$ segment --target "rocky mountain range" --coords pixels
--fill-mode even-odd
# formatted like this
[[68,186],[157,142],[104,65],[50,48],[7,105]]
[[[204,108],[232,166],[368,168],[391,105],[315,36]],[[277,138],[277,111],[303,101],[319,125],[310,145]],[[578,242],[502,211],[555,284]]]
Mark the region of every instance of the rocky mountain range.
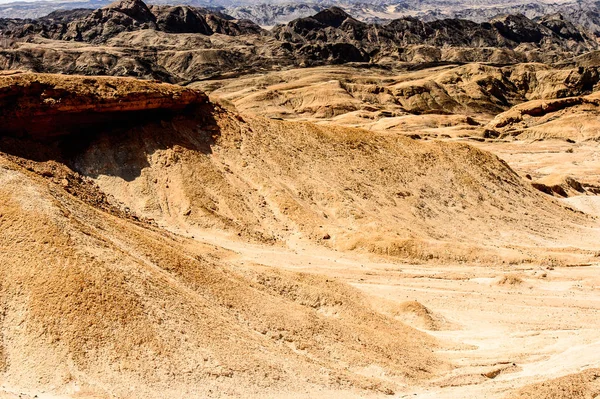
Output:
[[[556,2],[539,0],[533,1],[511,0],[496,2],[492,4],[474,0],[465,1],[449,0],[441,2],[426,0],[382,0],[369,2],[346,0],[338,3],[328,0],[319,0],[299,2],[287,1],[254,1],[250,0],[233,2],[225,0],[152,0],[150,4],[161,5],[185,5],[204,8],[230,15],[236,19],[249,19],[261,26],[268,27],[287,23],[298,18],[308,17],[333,6],[339,7],[363,22],[385,23],[400,18],[410,16],[426,21],[430,21],[451,18],[467,19],[476,22],[486,22],[500,15],[509,14],[522,14],[531,19],[539,18],[549,14],[561,13],[572,23],[596,34],[600,32],[600,15],[597,1],[591,0],[576,1],[570,0]],[[85,0],[81,1],[53,0],[52,1],[0,2],[0,18],[20,18],[29,19],[42,17],[54,11],[75,9],[79,8],[96,9],[107,6],[111,0]]]
[[148,6],[141,1],[133,0],[124,0],[96,10],[77,9],[68,11],[57,11],[36,20],[7,20],[0,22],[3,27],[3,34],[11,37],[20,38],[36,34],[49,39],[98,43],[105,42],[123,32],[138,31],[147,29],[170,33],[195,33],[203,35],[210,35],[218,33],[230,36],[262,33],[262,29],[254,23],[244,20],[233,22],[231,17],[202,9],[186,6]]
[[172,82],[193,81],[224,74],[277,69],[289,66],[307,66],[349,63],[397,67],[403,63],[442,62],[488,62],[502,64],[522,62],[568,62],[574,57],[597,50],[598,45],[593,35],[579,28],[559,13],[532,20],[522,15],[505,15],[481,24],[459,18],[426,22],[412,17],[401,18],[382,25],[361,22],[336,6],[266,31],[253,21],[236,19],[224,13],[198,7],[147,5],[140,0],[122,0],[96,10],[79,9],[55,12],[38,19],[0,19],[0,68],[51,72],[144,77]]
[[386,52],[390,53],[391,48],[396,48],[401,53],[403,49],[414,45],[429,46],[436,48],[452,47],[457,48],[498,48],[515,49],[522,45],[530,45],[545,52],[572,52],[579,53],[595,49],[597,45],[593,39],[564,18],[559,14],[545,17],[537,22],[533,21],[522,15],[508,15],[495,18],[489,22],[480,24],[465,20],[455,19],[426,22],[410,17],[395,20],[386,25],[368,24],[353,18],[341,9],[335,7],[323,11],[311,17],[294,20],[287,25],[274,28],[272,34],[279,40],[295,44],[312,43],[352,43],[357,48],[366,53],[365,58]]

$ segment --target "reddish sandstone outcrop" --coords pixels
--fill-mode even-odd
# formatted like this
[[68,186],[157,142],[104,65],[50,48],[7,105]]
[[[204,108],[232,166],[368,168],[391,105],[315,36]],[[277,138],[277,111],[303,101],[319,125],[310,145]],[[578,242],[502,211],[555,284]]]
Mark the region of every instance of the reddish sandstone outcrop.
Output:
[[152,111],[154,115],[161,111],[168,112],[206,103],[208,99],[204,92],[179,86],[138,80],[129,78],[69,76],[45,74],[18,73],[9,75],[0,75],[0,134],[25,134],[35,136],[51,136],[69,133],[72,128],[116,121],[124,114],[140,113],[141,118],[146,111]]

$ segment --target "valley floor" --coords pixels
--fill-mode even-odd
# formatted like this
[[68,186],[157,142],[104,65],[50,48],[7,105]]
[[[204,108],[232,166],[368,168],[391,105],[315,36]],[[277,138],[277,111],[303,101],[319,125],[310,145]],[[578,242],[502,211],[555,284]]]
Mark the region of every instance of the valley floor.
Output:
[[[452,362],[456,368],[421,386],[406,386],[396,391],[393,397],[432,398],[505,398],[520,387],[600,366],[600,267],[600,261],[592,264],[559,266],[494,266],[478,264],[405,264],[395,260],[354,253],[344,253],[308,244],[300,240],[288,248],[250,244],[213,231],[189,230],[178,233],[228,250],[229,254],[224,260],[235,268],[259,271],[274,268],[317,274],[346,282],[368,295],[374,308],[438,338],[444,347],[438,353]],[[382,394],[370,394],[363,391],[310,391],[303,394],[282,394],[273,398],[364,398],[387,397]],[[3,385],[0,398],[40,398],[53,399],[63,397],[41,392],[14,391]],[[386,379],[383,369],[373,366],[356,372]],[[75,390],[73,398],[97,398]]]
[[[344,253],[297,242],[292,249],[254,245],[231,239],[213,232],[196,230],[182,233],[229,250],[233,253],[227,260],[238,267],[255,269],[278,268],[327,276],[354,286],[369,296],[375,308],[440,339],[445,348],[439,352],[456,366],[454,370],[421,386],[407,386],[395,393],[394,397],[435,398],[504,398],[523,386],[564,376],[600,366],[600,268],[600,262],[580,265],[554,266],[459,264],[406,264],[389,259],[354,253]],[[363,392],[320,392],[318,396],[327,398],[372,397]],[[383,370],[374,365],[359,372],[385,379]],[[280,397],[315,397],[316,392],[308,392],[305,396],[285,395]],[[423,306],[405,306],[414,300]]]
[[[344,253],[306,244],[299,240],[291,245],[292,249],[257,246],[217,236],[213,232],[187,231],[199,239],[228,249],[236,253],[228,260],[241,268],[282,268],[328,276],[348,283],[366,293],[373,300],[373,307],[440,339],[447,347],[441,351],[457,368],[423,386],[411,386],[397,392],[395,397],[436,398],[504,398],[522,387],[600,366],[600,262],[568,265],[514,265],[496,266],[481,264],[405,264],[395,260],[354,253]],[[597,182],[600,176],[597,167],[600,145],[593,141],[570,143],[560,140],[535,141],[481,142],[468,140],[472,144],[494,153],[506,161],[521,175],[531,174],[534,179],[554,174],[569,174],[584,182]],[[587,213],[600,216],[600,197],[587,195],[560,199]],[[362,372],[385,379],[385,373],[375,365]],[[326,397],[350,397],[348,393],[331,393]],[[424,307],[405,307],[411,301],[416,301]]]

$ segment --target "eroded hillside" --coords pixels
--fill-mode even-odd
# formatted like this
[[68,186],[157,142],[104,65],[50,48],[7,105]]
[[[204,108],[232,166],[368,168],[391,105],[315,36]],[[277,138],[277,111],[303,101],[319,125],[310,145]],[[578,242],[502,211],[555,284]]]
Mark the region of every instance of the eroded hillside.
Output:
[[[52,391],[59,394],[130,397],[194,396],[198,397],[251,395],[255,393],[324,389],[392,391],[397,382],[430,378],[450,365],[429,351],[439,345],[434,339],[373,310],[361,294],[347,285],[316,276],[287,272],[266,267],[240,269],[228,263],[229,251],[165,232],[123,210],[120,203],[107,204],[102,192],[119,194],[68,168],[67,153],[45,151],[16,154],[16,142],[58,149],[72,140],[91,140],[87,152],[104,148],[85,134],[102,139],[118,137],[135,140],[134,132],[121,132],[104,119],[99,131],[64,129],[61,141],[36,129],[20,131],[17,138],[13,129],[2,129],[2,156],[0,162],[0,247],[2,314],[2,378],[5,389],[26,392]],[[94,112],[109,115],[120,104],[119,112],[133,119],[140,115],[123,105],[128,96],[145,93],[168,104],[176,89],[162,85],[101,78],[86,86],[72,84],[85,79],[26,75],[2,79],[2,90],[19,90],[17,105],[26,105],[28,90],[45,84],[45,108],[39,107],[37,116],[79,112],[71,99],[102,97],[106,106]],[[204,139],[206,123],[189,115],[174,117],[159,130],[160,121],[140,126],[140,131],[152,130],[163,140],[164,151],[175,151],[183,144],[171,124],[189,127],[187,139]],[[398,381],[363,376],[360,369],[376,362]],[[157,142],[138,141],[138,153],[149,161],[161,151],[149,148]],[[72,165],[79,165],[83,172],[92,167],[106,167],[106,163],[84,163],[85,155]],[[188,149],[191,157],[204,158],[209,144]],[[191,202],[194,216],[203,210],[198,203]],[[149,169],[151,164],[134,166],[127,162],[121,165]],[[104,90],[113,85],[117,87],[110,97]],[[83,101],[80,112],[90,112]],[[186,188],[199,182],[190,180]],[[199,115],[211,116],[205,109]],[[202,168],[189,173],[202,173]]]
[[359,127],[378,132],[439,137],[456,136],[499,137],[503,132],[485,126],[491,119],[514,106],[533,100],[548,101],[591,94],[596,90],[600,76],[596,68],[554,67],[542,64],[521,64],[513,66],[499,67],[482,64],[468,64],[432,67],[415,70],[388,70],[384,68],[366,69],[346,66],[311,68],[251,75],[236,79],[209,80],[191,85],[204,89],[215,100],[227,105],[233,105],[239,112],[250,113],[288,120],[301,120],[326,124]]
[[[31,129],[25,145],[17,139],[5,139],[5,148],[17,155],[61,162],[97,184],[103,192],[141,217],[153,219],[166,228],[179,231],[217,227],[270,242],[285,242],[295,235],[339,249],[357,249],[418,259],[502,260],[497,248],[510,248],[518,258],[525,260],[549,239],[558,240],[573,234],[582,234],[581,248],[593,248],[594,237],[586,238],[595,222],[542,194],[495,156],[464,144],[416,141],[402,136],[377,134],[355,129],[278,121],[252,116],[239,116],[207,102],[202,95],[192,95],[190,90],[172,89],[167,85],[153,85],[162,96],[171,96],[171,89],[197,106],[176,114],[139,115],[125,107],[121,120],[100,122],[91,133],[59,124],[64,129],[61,135],[38,151],[36,142],[45,140],[45,134]],[[52,104],[44,112],[51,117],[73,94],[47,87],[45,104]],[[20,82],[26,87],[34,87],[45,78],[22,73],[5,81],[10,88]],[[6,113],[18,127],[21,120],[7,108]],[[78,119],[77,112],[89,113],[83,109],[69,109],[71,118]],[[30,102],[31,97],[17,98],[16,108],[22,110],[19,101]],[[465,225],[463,230],[454,229],[456,222]],[[99,108],[96,115],[111,114]]]
[[[158,397],[170,396],[211,397],[380,396],[392,393],[440,391],[449,396],[455,389],[492,389],[493,398],[512,389],[496,375],[515,376],[521,386],[530,381],[526,367],[540,360],[536,353],[547,353],[544,334],[531,354],[519,334],[506,340],[514,347],[499,349],[513,364],[488,354],[479,334],[480,313],[465,314],[459,287],[486,285],[487,307],[503,300],[506,309],[483,314],[514,319],[513,308],[525,306],[514,291],[559,301],[545,291],[571,283],[573,277],[557,268],[591,264],[597,258],[598,220],[539,190],[495,155],[463,143],[415,140],[402,135],[337,126],[275,120],[236,112],[210,102],[204,93],[195,89],[132,79],[14,73],[0,77],[0,234],[1,356],[3,395],[49,393],[65,397]],[[519,320],[522,326],[562,331],[565,321],[550,322],[544,315]],[[568,341],[588,346],[597,330],[590,328]],[[585,299],[595,288],[591,280],[577,292]],[[575,305],[570,303],[559,308],[569,318]],[[585,310],[586,320],[594,326],[593,309]],[[424,278],[427,286],[412,289]],[[401,292],[391,281],[402,281]]]

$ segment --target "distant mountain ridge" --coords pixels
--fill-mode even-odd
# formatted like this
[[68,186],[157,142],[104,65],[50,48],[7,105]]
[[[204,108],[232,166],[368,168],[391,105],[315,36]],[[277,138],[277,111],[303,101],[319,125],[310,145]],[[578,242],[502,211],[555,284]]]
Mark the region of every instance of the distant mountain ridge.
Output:
[[105,7],[94,10],[80,9],[60,11],[56,11],[45,17],[29,20],[0,20],[0,32],[7,36],[18,38],[36,34],[48,39],[97,43],[103,42],[123,32],[137,31],[149,29],[171,33],[194,33],[208,36],[217,33],[232,36],[251,34],[259,34],[263,31],[259,26],[249,21],[242,20],[234,21],[230,16],[200,8],[187,6],[165,6],[153,5],[149,6],[139,0],[123,0],[112,3]]
[[404,64],[480,62],[505,65],[526,62],[552,63],[573,61],[574,57],[585,56],[588,67],[600,45],[593,35],[579,28],[561,14],[551,14],[533,21],[522,14],[497,16],[488,22],[478,23],[464,19],[424,20],[413,17],[403,17],[384,24],[365,23],[355,18],[339,7],[331,7],[308,17],[298,18],[267,31],[251,20],[241,20],[217,10],[180,5],[148,5],[140,0],[121,0],[97,10],[78,9],[67,11],[58,11],[39,19],[0,19],[0,69],[21,69],[43,72],[95,75],[135,76],[174,82],[191,81],[229,74],[237,74],[293,67],[354,63],[393,67]]
[[478,23],[462,19],[446,19],[427,22],[413,17],[406,17],[394,20],[384,25],[368,24],[355,19],[339,7],[332,7],[310,17],[297,19],[287,24],[275,27],[270,33],[281,41],[302,45],[324,43],[351,44],[362,52],[364,58],[371,59],[387,51],[400,51],[411,46],[430,46],[430,51],[441,53],[444,48],[504,48],[513,50],[524,49],[530,46],[529,51],[539,50],[559,52],[585,52],[597,48],[598,44],[591,35],[579,29],[560,14],[546,16],[538,21],[534,21],[520,14],[499,16],[487,22]]
[[[520,0],[498,1],[493,4],[476,0],[461,1],[457,0],[448,0],[441,2],[430,0],[380,0],[371,2],[347,0],[342,2],[323,0],[293,2],[289,0],[232,1],[228,0],[152,0],[150,4],[163,5],[186,5],[210,9],[230,15],[236,19],[248,19],[265,28],[286,23],[298,18],[308,17],[333,6],[338,6],[359,20],[365,22],[386,23],[402,17],[411,16],[427,21],[451,18],[465,19],[481,23],[503,14],[522,14],[531,19],[539,18],[549,14],[560,13],[573,24],[600,36],[600,13],[599,2],[595,0],[577,1],[573,0],[559,1],[524,1]],[[101,8],[109,4],[109,0],[54,0],[50,1],[15,2],[0,5],[0,18],[38,18],[57,10],[64,10],[84,8],[94,9]]]

